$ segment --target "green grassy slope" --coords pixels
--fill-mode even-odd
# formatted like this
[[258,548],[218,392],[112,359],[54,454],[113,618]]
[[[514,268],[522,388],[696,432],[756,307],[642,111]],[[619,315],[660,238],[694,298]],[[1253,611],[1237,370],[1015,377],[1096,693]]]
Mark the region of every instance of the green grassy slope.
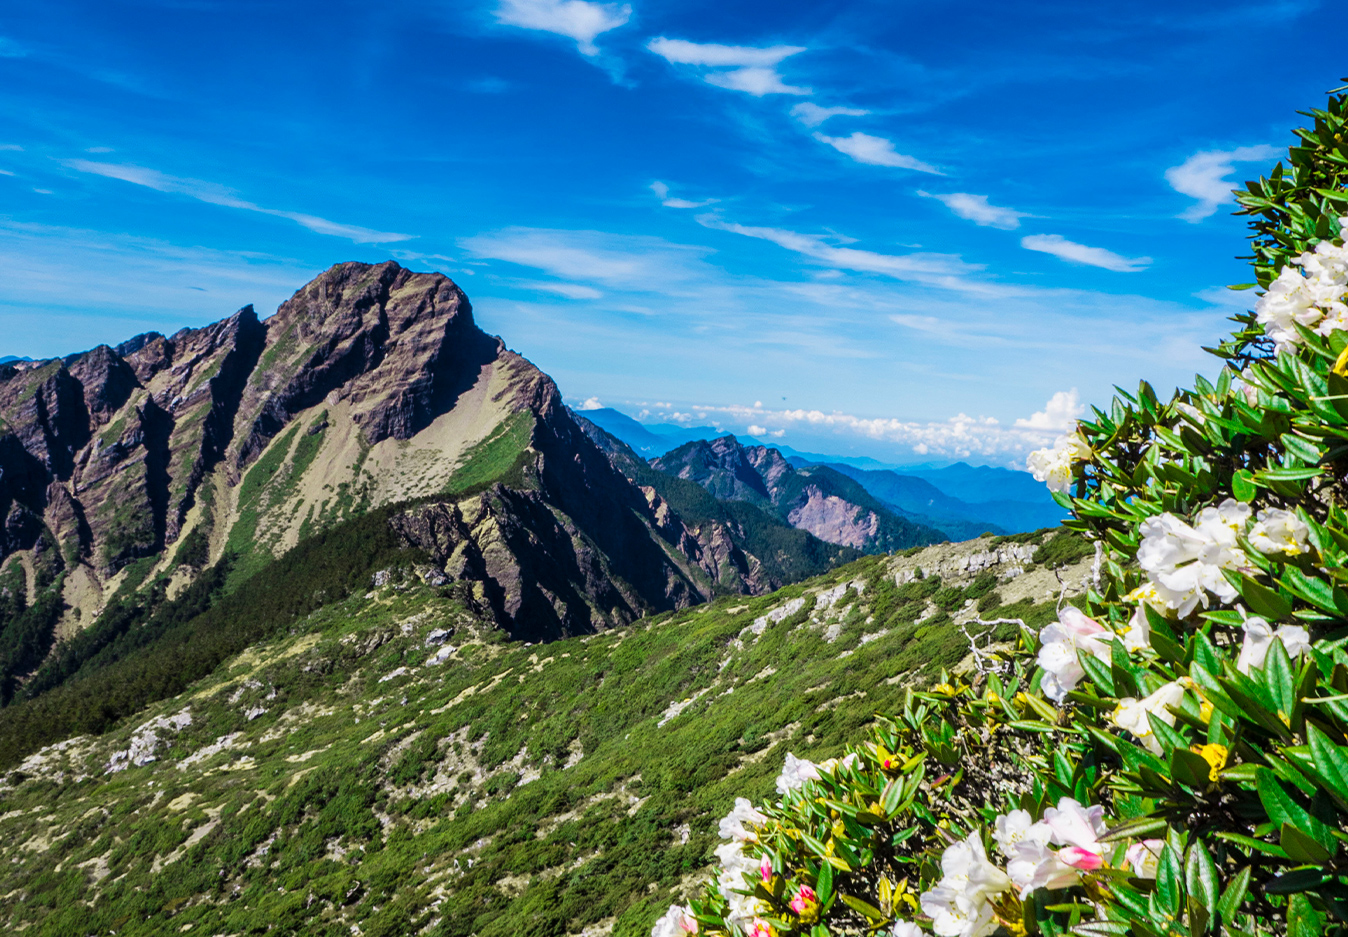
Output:
[[[267,642],[253,646],[175,698],[146,709],[102,738],[82,737],[30,757],[0,781],[0,929],[36,934],[322,934],[405,935],[565,935],[593,926],[644,937],[660,909],[692,887],[713,857],[715,822],[736,796],[768,796],[786,750],[816,760],[838,754],[876,713],[897,707],[906,686],[964,658],[968,644],[949,618],[998,605],[1035,623],[1052,617],[1054,574],[1037,570],[1002,581],[993,573],[904,580],[917,569],[956,569],[959,549],[945,544],[909,557],[870,557],[763,598],[733,597],[612,632],[536,646],[503,643],[498,632],[466,615],[450,589],[432,589],[394,571],[387,585],[313,611]],[[995,568],[1006,574],[1035,548],[1029,543],[1005,546],[1022,552]],[[157,759],[110,774],[106,766],[149,754]],[[991,550],[985,539],[964,552]]]

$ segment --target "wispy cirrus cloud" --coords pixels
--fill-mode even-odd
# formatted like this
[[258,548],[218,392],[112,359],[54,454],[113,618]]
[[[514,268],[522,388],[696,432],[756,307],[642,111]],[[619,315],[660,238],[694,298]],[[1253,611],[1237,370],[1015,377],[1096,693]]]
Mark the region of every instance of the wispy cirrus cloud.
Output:
[[315,233],[344,238],[360,244],[394,243],[411,239],[416,235],[387,232],[336,222],[309,214],[265,207],[241,198],[230,189],[215,183],[169,175],[153,169],[133,165],[108,163],[79,159],[60,160],[62,165],[79,172],[114,179],[166,193],[185,195],[209,204],[248,211],[289,220]]
[[813,128],[821,125],[826,121],[837,116],[866,116],[871,112],[865,109],[840,106],[826,107],[809,102],[802,102],[791,108],[791,114],[801,123],[807,127]]
[[747,226],[726,221],[717,215],[700,215],[697,220],[705,227],[768,241],[837,269],[879,274],[902,280],[912,281],[959,289],[979,290],[980,286],[964,280],[967,275],[981,271],[983,266],[965,262],[958,255],[931,253],[897,255],[832,245],[823,235],[811,235],[778,228]]
[[1021,218],[1030,217],[1030,214],[990,204],[988,196],[966,193],[956,193],[940,194],[918,190],[917,195],[924,197],[939,200],[957,216],[972,221],[977,225],[993,227],[1005,230],[1012,230],[1019,227]]
[[1129,258],[1103,248],[1089,246],[1074,242],[1055,234],[1043,235],[1030,235],[1022,238],[1021,245],[1026,249],[1050,254],[1068,262],[1093,266],[1117,272],[1141,272],[1153,263],[1150,257]]
[[650,184],[650,190],[655,193],[665,207],[681,209],[690,209],[704,207],[718,201],[717,199],[711,198],[699,201],[694,201],[669,195],[670,189],[668,185],[660,180]]
[[599,54],[599,50],[594,41],[599,35],[625,25],[630,19],[632,11],[628,4],[590,2],[586,0],[501,0],[494,13],[497,23],[564,36],[576,41],[579,53],[590,58]]
[[770,94],[809,95],[813,89],[786,84],[776,67],[785,59],[805,51],[807,47],[781,45],[766,47],[734,46],[657,37],[647,42],[647,49],[674,64],[700,67],[703,80],[712,85],[761,97]]
[[854,132],[848,137],[832,137],[816,132],[815,139],[830,146],[860,163],[906,169],[943,176],[942,171],[929,164],[910,156],[897,152],[893,143],[888,139],[859,132]]
[[657,292],[700,275],[701,259],[711,251],[705,248],[676,244],[657,237],[613,235],[607,232],[511,227],[462,239],[458,242],[462,248],[479,258],[503,261],[535,269],[565,280],[593,283],[640,292]]
[[1196,223],[1214,214],[1221,204],[1234,202],[1232,191],[1236,186],[1229,177],[1238,162],[1264,161],[1277,157],[1281,151],[1276,147],[1268,145],[1256,145],[1221,151],[1203,151],[1193,154],[1181,164],[1165,170],[1165,178],[1174,190],[1197,200],[1195,204],[1176,217],[1191,223]]

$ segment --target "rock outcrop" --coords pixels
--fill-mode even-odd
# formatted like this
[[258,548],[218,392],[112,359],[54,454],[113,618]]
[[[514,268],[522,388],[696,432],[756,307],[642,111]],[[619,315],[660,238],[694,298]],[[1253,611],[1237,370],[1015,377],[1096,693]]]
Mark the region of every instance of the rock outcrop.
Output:
[[824,541],[868,552],[884,552],[937,543],[947,539],[941,532],[906,517],[897,510],[880,502],[852,480],[826,466],[793,467],[778,450],[762,446],[742,446],[732,434],[714,440],[689,443],[650,461],[652,468],[698,484],[717,498],[751,503]]

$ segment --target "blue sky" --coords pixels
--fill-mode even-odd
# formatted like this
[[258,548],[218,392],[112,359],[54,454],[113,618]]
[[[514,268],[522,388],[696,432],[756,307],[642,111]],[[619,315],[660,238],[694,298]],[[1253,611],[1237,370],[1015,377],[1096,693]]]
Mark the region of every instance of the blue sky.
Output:
[[1243,226],[1224,199],[1232,183],[1270,168],[1302,109],[1317,106],[1348,66],[1307,50],[1348,28],[1348,8],[1334,2],[987,3],[506,0],[358,3],[50,0],[2,7],[0,42],[0,353],[44,357],[215,320],[250,302],[264,315],[332,262],[394,258],[415,269],[445,271],[468,292],[480,322],[552,375],[574,406],[612,405],[650,422],[710,423],[804,449],[901,461],[950,459],[1013,465],[1081,408],[1143,377],[1166,389],[1213,365],[1198,347],[1219,337],[1227,314],[1251,298],[1221,287],[1245,280]]

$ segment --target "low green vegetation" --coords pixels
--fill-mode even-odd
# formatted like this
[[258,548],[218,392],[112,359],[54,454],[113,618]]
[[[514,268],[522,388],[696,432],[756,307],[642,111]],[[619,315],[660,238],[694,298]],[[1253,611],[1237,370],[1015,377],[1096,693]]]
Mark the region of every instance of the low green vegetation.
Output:
[[[13,896],[0,913],[0,927],[35,934],[261,933],[319,935],[424,933],[449,937],[577,934],[591,924],[642,937],[669,901],[689,895],[714,858],[715,822],[736,796],[769,797],[787,751],[816,761],[837,754],[876,717],[901,706],[906,689],[965,659],[970,641],[951,619],[998,589],[1034,591],[991,575],[906,580],[916,560],[871,556],[763,598],[732,597],[602,634],[535,646],[512,643],[465,611],[452,589],[423,586],[409,561],[372,547],[340,576],[325,602],[305,602],[322,583],[293,577],[347,553],[347,545],[277,569],[273,586],[294,597],[291,608],[249,585],[250,604],[273,604],[267,637],[101,738],[82,738],[21,761],[10,751],[0,802],[8,833],[0,847],[0,892]],[[180,651],[241,613],[231,596],[185,626]],[[32,701],[94,699],[83,690],[138,656],[134,652]],[[1036,623],[1052,617],[1053,601],[1008,607]],[[137,752],[157,760],[107,773]],[[369,592],[369,568],[386,570]],[[0,721],[0,738],[10,739],[14,726]]]
[[534,428],[534,415],[529,411],[520,411],[507,418],[485,439],[470,449],[448,483],[445,493],[457,496],[467,496],[481,491],[498,482],[517,488],[526,487],[524,474],[526,465],[531,461],[527,452]]

